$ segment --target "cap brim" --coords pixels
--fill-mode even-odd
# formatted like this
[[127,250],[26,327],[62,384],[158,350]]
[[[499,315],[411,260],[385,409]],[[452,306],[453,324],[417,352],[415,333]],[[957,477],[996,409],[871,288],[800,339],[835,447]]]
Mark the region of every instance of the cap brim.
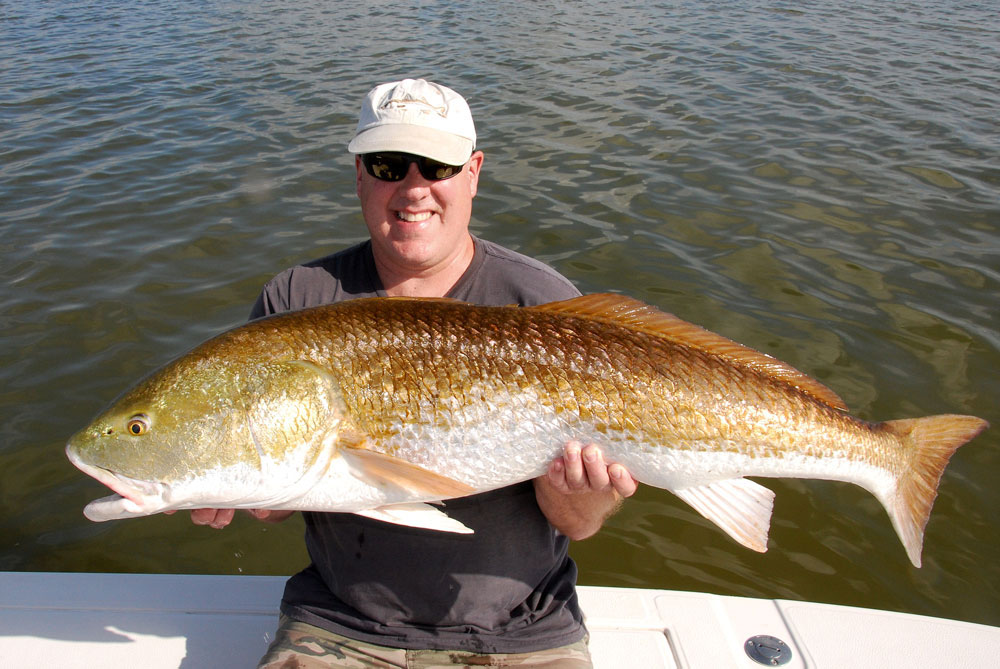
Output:
[[462,165],[468,161],[474,149],[474,142],[470,139],[431,128],[404,124],[377,126],[361,132],[352,139],[348,146],[349,153],[359,154],[394,151],[408,153],[427,157],[449,165]]

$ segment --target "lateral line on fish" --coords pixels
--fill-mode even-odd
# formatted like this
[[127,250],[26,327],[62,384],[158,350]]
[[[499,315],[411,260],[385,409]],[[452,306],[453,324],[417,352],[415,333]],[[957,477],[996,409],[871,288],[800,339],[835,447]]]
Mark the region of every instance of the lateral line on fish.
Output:
[[835,392],[806,374],[775,358],[710,331],[630,297],[611,293],[599,293],[531,307],[527,309],[606,321],[691,347],[720,357],[791,385],[819,401],[841,411],[848,411],[847,405]]

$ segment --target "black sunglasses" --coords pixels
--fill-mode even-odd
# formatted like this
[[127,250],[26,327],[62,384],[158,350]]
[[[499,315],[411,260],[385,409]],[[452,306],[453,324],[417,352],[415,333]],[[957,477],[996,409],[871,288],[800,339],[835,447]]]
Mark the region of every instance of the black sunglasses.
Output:
[[361,159],[368,173],[377,179],[392,182],[399,181],[405,178],[411,163],[416,163],[420,173],[425,179],[433,181],[444,180],[454,177],[463,169],[464,165],[450,165],[422,156],[398,152],[362,154]]

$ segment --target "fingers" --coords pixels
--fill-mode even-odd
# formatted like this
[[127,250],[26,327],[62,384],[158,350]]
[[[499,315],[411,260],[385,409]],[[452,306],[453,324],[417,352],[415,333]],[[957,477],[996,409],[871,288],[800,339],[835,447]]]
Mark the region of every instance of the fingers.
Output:
[[235,514],[235,509],[217,509],[207,508],[205,509],[195,509],[191,511],[191,520],[195,525],[208,526],[217,529],[221,529],[227,526],[232,520]]
[[578,442],[570,442],[565,447],[563,456],[564,468],[564,487],[571,491],[582,491],[587,485],[586,475],[581,455],[582,447]]
[[272,523],[278,523],[283,521],[296,512],[289,510],[255,509],[248,509],[247,512],[253,517],[263,522]]
[[564,493],[597,492],[605,492],[613,490],[623,497],[632,496],[638,485],[625,468],[619,464],[608,466],[599,447],[594,444],[583,445],[579,442],[573,441],[567,444],[562,457],[556,458],[549,467],[548,476],[550,483],[558,490]]
[[[207,526],[220,530],[230,524],[236,513],[235,509],[202,508],[191,510],[191,520],[196,525]],[[292,515],[295,511],[287,510],[257,509],[246,509],[249,515],[263,522],[272,523],[282,522]],[[163,512],[168,515],[174,513],[174,511]]]
[[550,464],[546,474],[546,478],[553,488],[564,494],[568,494],[570,491],[566,483],[565,472],[565,462],[563,457],[556,457]]
[[627,498],[633,495],[637,490],[638,484],[628,471],[621,465],[616,463],[609,466],[607,470],[610,477],[611,483],[616,492],[623,498]]
[[577,443],[569,443],[565,451],[567,463],[567,483],[570,489],[578,491],[605,491],[610,489],[610,480],[607,467],[600,449],[594,444],[581,445]]

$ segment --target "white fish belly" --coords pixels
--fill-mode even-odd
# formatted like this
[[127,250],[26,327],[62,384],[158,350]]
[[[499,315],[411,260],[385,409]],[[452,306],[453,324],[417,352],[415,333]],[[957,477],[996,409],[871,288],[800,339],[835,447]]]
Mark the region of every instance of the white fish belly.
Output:
[[[754,449],[714,450],[711,444],[685,449],[646,442],[641,434],[610,433],[567,412],[559,411],[528,392],[505,403],[454,408],[448,421],[399,424],[391,435],[368,445],[376,450],[465,484],[480,492],[531,479],[544,473],[552,460],[560,455],[569,440],[598,443],[608,461],[623,464],[638,481],[672,491],[723,480],[745,477],[817,478],[856,483],[882,499],[895,487],[894,477],[885,470],[840,456],[810,456],[788,450],[779,456],[758,457],[750,454]],[[351,468],[350,458],[333,457],[325,475],[294,501],[315,510],[355,510],[397,503],[435,499],[410,493],[395,486],[379,486]]]
[[461,416],[458,425],[405,424],[398,426],[398,432],[375,445],[377,450],[461,482],[474,488],[483,491],[529,479],[544,473],[550,462],[559,455],[567,442],[572,439],[593,440],[595,431],[572,425],[550,408],[540,407],[530,412],[530,420],[525,419],[526,412],[510,408],[494,407],[486,420],[469,420],[470,416]]

